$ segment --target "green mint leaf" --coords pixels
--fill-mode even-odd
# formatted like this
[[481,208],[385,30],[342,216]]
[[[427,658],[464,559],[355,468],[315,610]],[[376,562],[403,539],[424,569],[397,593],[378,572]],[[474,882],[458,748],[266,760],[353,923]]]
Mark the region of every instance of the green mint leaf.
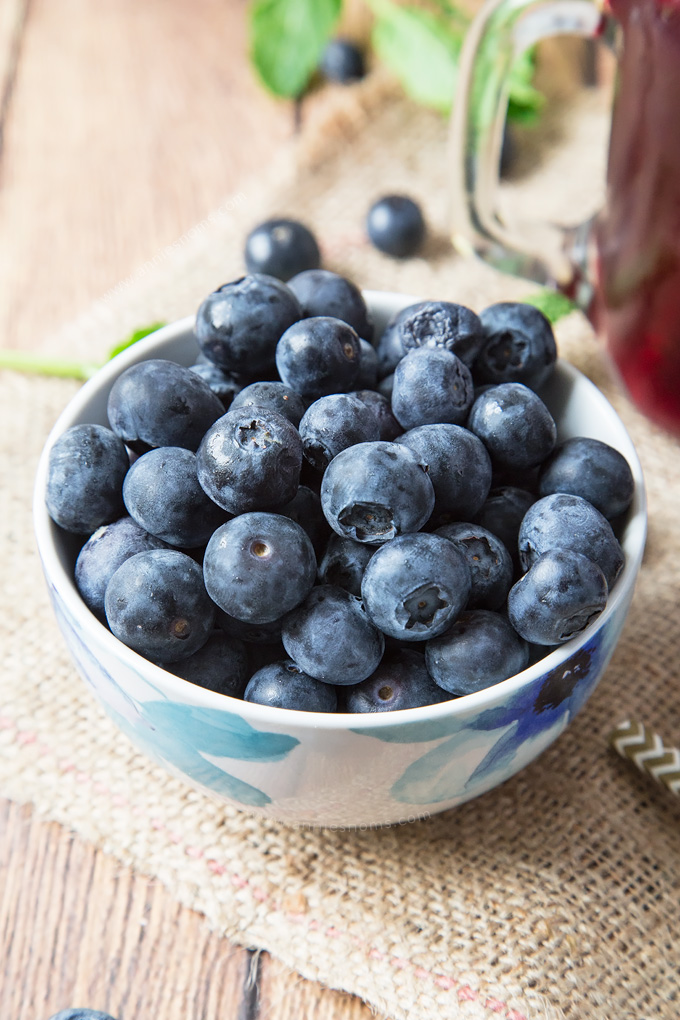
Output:
[[324,47],[330,36],[341,12],[342,0],[253,0],[250,9],[250,55],[252,63],[264,85],[275,95],[288,98],[299,97],[304,91],[318,63]]
[[535,47],[523,52],[512,65],[509,79],[508,108],[507,117],[513,122],[528,125],[535,123],[545,102],[545,96],[537,89],[532,84],[535,71]]
[[532,295],[523,299],[524,303],[529,304],[539,309],[549,320],[553,324],[565,316],[576,310],[578,306],[563,294],[559,292],[545,289]]
[[456,84],[458,58],[462,41],[462,28],[456,29],[450,20],[421,9],[397,5],[387,0],[367,0],[376,17],[372,38],[373,46],[378,56],[397,76],[407,94],[417,102],[445,113],[450,112]]
[[110,360],[123,351],[145,337],[156,331],[165,325],[165,322],[157,322],[144,327],[139,328],[131,333],[127,338],[112,347],[109,351],[106,360]]

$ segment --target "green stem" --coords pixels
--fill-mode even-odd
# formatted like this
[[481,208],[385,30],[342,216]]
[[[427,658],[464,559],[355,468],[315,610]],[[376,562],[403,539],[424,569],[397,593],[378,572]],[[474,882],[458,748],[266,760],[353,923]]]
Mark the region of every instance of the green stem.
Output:
[[27,373],[86,380],[92,377],[102,366],[98,363],[68,359],[16,350],[0,349],[0,369],[4,368]]

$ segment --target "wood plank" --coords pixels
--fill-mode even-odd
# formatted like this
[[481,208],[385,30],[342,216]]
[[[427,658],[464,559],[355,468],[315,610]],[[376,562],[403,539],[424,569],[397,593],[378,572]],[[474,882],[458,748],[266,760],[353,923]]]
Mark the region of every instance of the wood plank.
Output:
[[376,1014],[357,997],[325,988],[314,982],[307,981],[292,972],[278,961],[270,958],[262,974],[260,984],[260,1007],[259,1016],[268,1020],[298,1020],[302,1018],[313,1018],[317,1020],[338,1020],[339,1016],[346,1020],[376,1020]]
[[139,876],[58,825],[41,822],[28,808],[0,799],[0,970],[0,998],[5,1016],[14,1020],[45,1020],[60,1009],[77,1005],[105,1010],[115,1017],[161,1017],[165,1020],[197,1020],[238,1016],[252,955],[210,931],[201,916],[176,904],[160,884]]
[[19,67],[7,113],[0,193],[0,328],[4,346],[37,347],[41,337],[72,317],[218,206],[245,178],[270,160],[273,147],[285,143],[293,131],[290,105],[271,100],[256,82],[247,61],[246,3],[217,0],[148,0],[142,5],[133,0],[31,0]]

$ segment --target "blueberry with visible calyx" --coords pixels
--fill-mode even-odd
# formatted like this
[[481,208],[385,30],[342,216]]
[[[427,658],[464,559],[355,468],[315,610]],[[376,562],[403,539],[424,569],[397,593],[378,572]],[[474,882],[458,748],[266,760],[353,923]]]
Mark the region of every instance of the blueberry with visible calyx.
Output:
[[339,319],[352,327],[361,338],[371,342],[373,335],[373,323],[364,296],[355,283],[346,277],[329,270],[317,269],[299,273],[289,281],[288,285],[299,301],[304,317],[330,317]]
[[318,574],[321,583],[339,586],[357,597],[361,596],[361,582],[365,568],[376,548],[336,534],[331,534],[319,563]]
[[493,461],[503,467],[514,469],[532,468],[540,464],[553,450],[556,440],[556,424],[547,407],[533,390],[521,383],[502,383],[484,391],[473,403],[466,426],[479,437],[488,449]]
[[265,665],[251,676],[244,693],[244,700],[252,703],[291,710],[322,712],[335,712],[337,707],[337,692],[333,685],[307,675],[291,658]]
[[609,590],[613,586],[624,564],[623,552],[608,520],[590,503],[581,497],[568,494],[556,493],[540,499],[529,508],[520,528],[519,539],[519,552],[523,570],[528,571],[542,554],[552,549],[566,549],[581,553],[598,565],[604,574]]
[[331,585],[320,585],[313,588],[304,602],[285,617],[282,630],[282,641],[287,653],[304,672],[324,682],[342,686],[361,682],[374,671],[382,657],[384,649],[384,636],[371,622],[362,605],[361,601],[342,589]]
[[490,306],[481,312],[480,317],[484,332],[484,343],[474,362],[473,371],[477,382],[495,384],[509,382],[518,382],[537,390],[545,383],[553,371],[556,362],[557,352],[552,326],[546,316],[538,309],[529,304],[517,302],[502,302]]
[[405,258],[415,255],[422,245],[426,231],[425,221],[419,204],[406,195],[387,195],[374,202],[369,209],[366,219],[366,227],[369,239],[378,250],[395,258]]
[[302,445],[298,431],[284,416],[270,410],[246,406],[228,411],[207,431],[197,452],[197,475],[201,487],[217,505],[234,514],[274,507],[292,499],[298,488],[302,458]]
[[213,692],[240,699],[243,695],[250,674],[248,654],[242,641],[230,637],[221,630],[213,630],[204,646],[189,657],[179,662],[162,664],[167,671],[196,685]]
[[137,553],[167,547],[164,542],[150,534],[130,517],[126,516],[96,530],[82,547],[78,555],[75,566],[75,582],[81,596],[90,610],[101,619],[105,619],[104,610],[104,598],[107,584],[115,571],[124,561]]
[[299,221],[287,218],[272,218],[258,225],[248,234],[245,244],[245,262],[248,273],[269,275],[285,282],[301,271],[319,268],[321,261],[320,251],[315,237],[311,230]]
[[187,549],[197,548],[205,544],[218,526],[223,523],[228,515],[208,497],[197,479],[197,459],[195,453],[180,447],[164,447],[150,451],[139,458],[129,469],[123,485],[123,497],[128,514],[150,534],[170,545]]
[[320,72],[329,80],[341,84],[347,84],[363,78],[365,74],[365,66],[363,52],[355,42],[343,37],[336,37],[328,41],[322,53],[319,65]]
[[224,371],[217,365],[208,361],[200,361],[190,367],[190,370],[203,379],[220,400],[225,410],[229,409],[235,396],[242,390],[242,384],[238,379]]
[[558,492],[580,496],[592,503],[608,520],[615,518],[627,510],[632,500],[634,492],[634,479],[628,462],[620,452],[602,441],[585,437],[573,437],[560,444],[541,467],[539,478],[539,494],[543,496]]
[[467,604],[470,592],[470,572],[464,557],[454,545],[441,536],[423,532],[396,537],[378,548],[367,565],[362,578],[361,593],[366,610],[373,623],[386,635],[403,641],[422,641],[442,633],[457,617]]
[[467,429],[454,424],[443,423],[423,425],[409,430],[394,441],[410,448],[427,467],[429,477],[434,488],[435,500],[433,518],[435,522],[450,520],[468,520],[479,510],[488,494],[491,482],[492,470],[489,454],[480,439]]
[[338,454],[327,467],[321,485],[321,501],[324,514],[336,534],[377,546],[403,533],[418,531],[429,520],[434,504],[434,491],[425,466],[415,453],[405,446],[381,441],[354,445]]
[[358,335],[351,326],[337,318],[322,316],[307,318],[295,323],[282,334],[276,349],[276,365],[282,381],[309,401],[337,392],[346,392],[354,388],[360,373],[361,351]]
[[439,423],[464,424],[474,399],[474,387],[470,370],[456,355],[443,348],[421,347],[410,351],[400,360],[395,369],[391,401],[392,412],[405,430],[421,425]]
[[203,569],[206,588],[213,601],[230,616],[255,624],[264,624],[274,621],[299,604],[307,595],[315,582],[317,565],[312,543],[303,528],[290,518],[277,514],[262,512],[252,512],[239,515],[216,530],[208,543],[203,560]]
[[513,563],[509,552],[497,536],[478,525],[465,522],[456,522],[439,527],[435,533],[451,541],[463,555],[470,569],[471,587],[467,608],[472,609],[480,608],[498,610],[504,605],[513,581]]
[[227,371],[253,378],[262,378],[275,373],[275,352],[279,338],[292,324],[301,318],[302,312],[296,297],[286,284],[272,276],[255,273],[225,284],[209,295],[202,303],[197,313],[195,331],[202,352],[212,361]]
[[129,456],[122,441],[111,430],[100,425],[80,424],[68,428],[56,441],[49,452],[45,500],[47,509],[52,520],[68,532],[81,535],[90,535],[101,526],[112,522],[124,514],[122,495],[123,482],[129,466]]
[[361,683],[348,688],[345,694],[344,711],[351,713],[374,713],[420,707],[448,700],[448,696],[432,679],[427,671],[424,657],[421,652],[406,648],[386,654],[375,672]]
[[207,429],[225,412],[222,402],[206,382],[188,368],[164,359],[151,359],[131,366],[116,379],[108,396],[107,411],[111,428],[135,453],[142,453],[151,448],[166,446],[179,446],[195,451]]
[[233,410],[245,407],[255,407],[273,411],[284,416],[297,428],[306,408],[306,404],[298,393],[279,381],[259,381],[247,385],[235,396],[231,406]]
[[308,407],[299,424],[299,429],[304,456],[317,470],[324,471],[333,458],[343,450],[358,443],[379,440],[379,430],[377,417],[366,404],[359,400],[351,393],[337,393],[318,398]]
[[417,303],[400,320],[397,328],[404,352],[420,347],[442,347],[457,355],[470,369],[483,343],[483,333],[481,321],[474,311],[457,303],[441,301]]
[[161,549],[139,553],[125,560],[112,576],[107,586],[105,596],[105,611],[109,626],[116,637],[141,655],[154,662],[172,662],[188,657],[204,645],[213,629],[215,611],[204,585],[201,568],[186,554],[175,550]]
[[535,560],[530,569],[512,588],[508,596],[508,616],[515,630],[526,640],[534,644],[551,646],[563,643],[582,632],[604,609],[607,601],[608,587],[604,574],[597,564],[580,553],[569,549],[550,549]]
[[425,647],[426,665],[431,676],[437,684],[452,695],[462,696],[483,690],[515,675],[525,669],[529,661],[529,648],[526,642],[518,635],[505,617],[499,613],[488,610],[479,609],[464,612],[444,634],[429,641]]

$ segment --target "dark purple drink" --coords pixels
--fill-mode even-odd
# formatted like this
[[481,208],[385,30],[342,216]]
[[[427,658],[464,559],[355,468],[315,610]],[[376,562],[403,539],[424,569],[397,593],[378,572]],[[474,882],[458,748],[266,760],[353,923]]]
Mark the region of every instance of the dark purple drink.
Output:
[[680,0],[610,0],[612,13],[623,27],[623,51],[620,61],[609,154],[607,205],[597,224],[597,292],[591,317],[604,337],[633,401],[646,415],[668,430],[680,434]]

